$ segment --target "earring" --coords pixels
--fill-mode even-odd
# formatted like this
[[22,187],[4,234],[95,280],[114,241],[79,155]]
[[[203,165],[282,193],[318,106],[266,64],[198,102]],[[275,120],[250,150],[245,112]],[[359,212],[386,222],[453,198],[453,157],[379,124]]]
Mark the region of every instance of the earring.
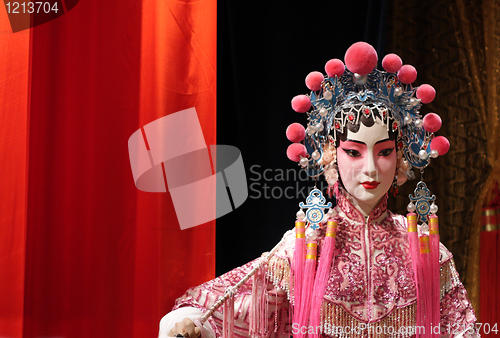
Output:
[[394,197],[396,197],[398,195],[399,191],[398,178],[398,176],[397,173],[394,177],[393,183],[392,184],[390,190]]
[[324,170],[324,172],[325,178],[328,184],[328,185],[333,187],[338,180],[339,175],[338,172],[337,167],[334,163],[327,165]]
[[339,176],[337,168],[336,159],[336,148],[331,144],[324,148],[324,154],[321,160],[320,164],[324,165],[324,174],[326,181],[328,185],[327,193],[331,199],[334,194],[334,186],[338,180]]

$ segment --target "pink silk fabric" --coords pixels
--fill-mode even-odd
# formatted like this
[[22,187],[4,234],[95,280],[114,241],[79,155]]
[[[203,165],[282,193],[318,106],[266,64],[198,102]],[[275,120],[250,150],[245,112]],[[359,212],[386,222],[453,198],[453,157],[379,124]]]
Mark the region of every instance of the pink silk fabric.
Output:
[[[415,326],[416,306],[416,291],[409,249],[405,217],[391,213],[387,208],[387,196],[381,200],[367,218],[343,195],[339,194],[336,207],[338,226],[335,255],[322,306],[322,337],[341,337],[340,330],[351,330],[351,337],[390,337],[399,332],[401,337],[411,337],[415,334],[407,329]],[[292,264],[295,234],[287,236],[285,242],[270,261],[267,268],[269,337],[288,337],[299,328],[292,325],[290,313],[293,307]],[[454,265],[451,253],[441,243],[440,248],[441,280],[441,321],[439,330],[444,337],[453,336],[463,333],[465,337],[479,337],[475,327],[475,315]],[[177,300],[176,307],[193,306],[204,311],[216,302],[228,286],[235,284],[253,267],[254,261],[199,286],[189,289],[184,296]],[[250,279],[237,291],[235,307],[235,337],[248,337],[248,311],[252,284]],[[222,307],[209,319],[217,334],[222,330]],[[320,230],[318,239],[319,260],[325,231]]]

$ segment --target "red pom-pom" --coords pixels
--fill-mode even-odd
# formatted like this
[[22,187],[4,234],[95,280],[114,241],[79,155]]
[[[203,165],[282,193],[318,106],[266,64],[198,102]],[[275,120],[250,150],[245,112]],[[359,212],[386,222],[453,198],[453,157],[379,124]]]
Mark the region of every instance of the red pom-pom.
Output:
[[309,89],[313,91],[317,91],[321,89],[321,83],[323,82],[324,78],[323,74],[319,72],[315,71],[309,73],[306,78],[305,81],[306,85]]
[[307,151],[304,145],[299,143],[292,143],[287,149],[287,157],[291,160],[295,162],[299,162],[301,158],[301,156],[303,157],[307,157]]
[[305,95],[297,95],[291,100],[292,109],[296,111],[296,112],[303,113],[307,112],[310,108],[311,106],[311,102],[309,97]]
[[337,59],[330,59],[325,65],[325,71],[329,77],[333,77],[335,76],[339,77],[343,75],[345,70],[345,66],[343,62],[341,60]]
[[421,100],[421,102],[425,104],[429,103],[433,101],[436,95],[436,91],[435,90],[432,86],[427,84],[422,84],[424,85],[419,86],[416,92],[416,94],[417,98]]
[[431,150],[437,150],[440,156],[445,155],[448,151],[450,147],[450,144],[447,138],[442,136],[438,136],[438,137],[433,138],[431,142]]
[[400,69],[397,74],[398,79],[403,83],[406,84],[410,84],[414,82],[417,77],[417,73],[416,68],[410,65],[403,65]]
[[442,121],[439,115],[438,115],[434,113],[428,113],[423,119],[423,126],[425,130],[429,132],[434,133],[438,131],[442,125]]
[[364,75],[368,74],[373,71],[377,64],[378,58],[376,50],[369,44],[365,42],[358,42],[352,45],[346,52],[344,59],[347,67],[351,72],[361,74],[359,75]]
[[395,73],[399,71],[402,66],[402,59],[396,54],[392,53],[385,56],[382,61],[382,66],[387,72],[391,73]]
[[292,142],[301,142],[305,137],[305,129],[303,125],[299,123],[293,123],[288,126],[288,127],[286,131],[286,135],[288,139]]

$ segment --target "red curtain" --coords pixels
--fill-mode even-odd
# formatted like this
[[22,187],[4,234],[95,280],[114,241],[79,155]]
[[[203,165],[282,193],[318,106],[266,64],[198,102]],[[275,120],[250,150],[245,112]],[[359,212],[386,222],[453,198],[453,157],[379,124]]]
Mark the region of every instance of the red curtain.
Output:
[[216,1],[177,2],[172,0],[156,1],[81,0],[77,6],[62,17],[26,31],[11,33],[5,11],[0,11],[0,96],[0,192],[0,337],[153,337],[157,336],[159,319],[170,310],[174,300],[189,287],[214,277],[215,259],[215,221],[186,230],[180,230],[169,194],[147,193],[135,189],[130,167],[127,142],[130,135],[146,124],[163,116],[191,107],[196,107],[207,144],[216,144]]
[[499,255],[499,233],[497,219],[496,208],[492,207],[487,207],[482,209],[481,223],[482,227],[480,237],[480,311],[481,317],[480,319],[483,324],[480,331],[481,335],[487,337],[496,335],[495,331],[498,325],[494,327],[495,323],[498,323],[498,302],[500,293],[498,289],[499,281],[497,277],[499,269],[499,263],[498,259]]
[[28,93],[29,31],[23,31],[12,35],[10,26],[6,13],[0,9],[0,200],[0,337],[22,337],[24,300],[25,260],[26,255],[25,248],[26,223],[27,153]]

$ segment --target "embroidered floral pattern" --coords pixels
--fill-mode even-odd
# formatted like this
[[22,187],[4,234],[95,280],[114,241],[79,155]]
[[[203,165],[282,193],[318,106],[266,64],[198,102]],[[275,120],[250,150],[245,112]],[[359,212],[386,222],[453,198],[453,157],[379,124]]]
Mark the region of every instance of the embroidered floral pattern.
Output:
[[[337,194],[338,198],[336,207],[338,226],[336,241],[336,254],[325,293],[323,308],[328,310],[322,316],[323,322],[329,325],[339,325],[344,322],[377,323],[388,321],[397,326],[414,326],[415,320],[416,293],[407,237],[405,220],[403,216],[393,214],[387,210],[387,196],[378,204],[367,218],[342,194]],[[269,307],[269,324],[271,337],[288,337],[290,331],[289,306],[290,293],[293,293],[293,286],[290,282],[295,236],[292,232],[270,262],[267,270]],[[454,266],[451,254],[442,244],[440,250],[441,272],[442,326],[457,326],[469,328],[465,336],[477,337],[473,329],[475,318],[474,313]],[[209,309],[224,292],[229,285],[235,285],[253,266],[251,262],[211,281],[191,289],[177,301],[176,307],[191,305],[203,309]],[[236,311],[235,316],[236,324],[235,337],[247,337],[248,325],[248,312],[251,289],[251,278],[237,291],[235,307]],[[213,314],[214,322],[218,327],[222,325],[222,309]],[[321,229],[317,231],[319,246],[318,250],[320,259],[324,233]]]
[[325,297],[333,303],[340,305],[354,317],[362,321],[377,321],[385,316],[396,307],[405,306],[416,301],[416,294],[406,232],[402,218],[387,211],[387,196],[383,198],[366,219],[341,193],[338,199],[339,222],[336,245],[337,251]]

